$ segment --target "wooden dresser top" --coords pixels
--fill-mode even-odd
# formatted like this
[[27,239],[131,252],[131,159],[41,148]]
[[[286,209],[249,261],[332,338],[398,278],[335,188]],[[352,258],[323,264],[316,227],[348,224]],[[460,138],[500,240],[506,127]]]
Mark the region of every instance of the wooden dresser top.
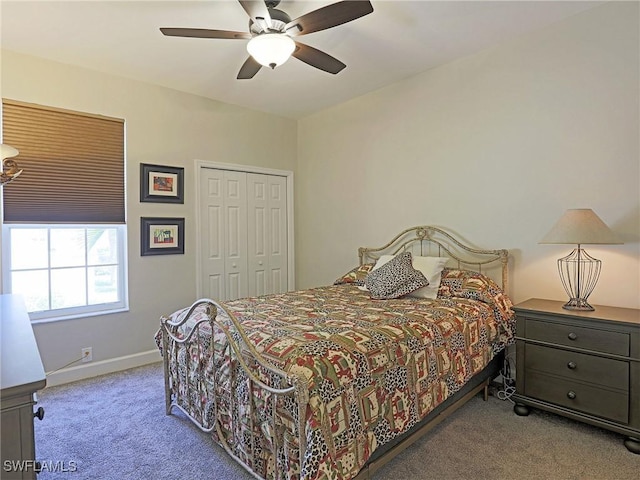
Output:
[[24,391],[33,391],[43,388],[46,384],[46,377],[30,320],[22,298],[17,295],[0,295],[0,397],[19,395]]

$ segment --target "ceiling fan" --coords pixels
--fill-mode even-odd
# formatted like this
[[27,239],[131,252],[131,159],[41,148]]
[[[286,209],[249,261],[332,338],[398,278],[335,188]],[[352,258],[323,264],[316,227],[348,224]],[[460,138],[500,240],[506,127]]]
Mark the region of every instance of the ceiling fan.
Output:
[[284,12],[275,8],[281,0],[238,0],[250,18],[249,25],[249,32],[241,32],[195,28],[159,28],[165,36],[219,39],[248,39],[247,49],[250,54],[237,75],[237,79],[252,79],[263,66],[275,68],[292,56],[314,67],[335,75],[347,66],[341,61],[317,49],[294,40],[291,38],[331,28],[349,22],[373,12],[373,8],[369,0],[343,1],[328,5],[301,16],[293,20]]

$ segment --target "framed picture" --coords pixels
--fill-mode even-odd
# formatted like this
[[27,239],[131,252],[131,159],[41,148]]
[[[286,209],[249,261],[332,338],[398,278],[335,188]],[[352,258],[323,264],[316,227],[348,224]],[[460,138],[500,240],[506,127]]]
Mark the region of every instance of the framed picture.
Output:
[[141,164],[140,177],[140,201],[145,202],[168,203],[184,203],[184,169],[179,167],[174,167],[159,165],[145,164]]
[[184,218],[145,217],[141,217],[141,256],[173,254],[184,254]]

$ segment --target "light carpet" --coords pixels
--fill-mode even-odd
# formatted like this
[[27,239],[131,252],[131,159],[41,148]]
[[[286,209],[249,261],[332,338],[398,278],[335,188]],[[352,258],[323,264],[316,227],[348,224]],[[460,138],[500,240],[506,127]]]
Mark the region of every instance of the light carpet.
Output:
[[[162,365],[159,363],[56,387],[47,388],[39,393],[39,406],[46,408],[43,422],[36,420],[36,453],[45,468],[38,476],[39,480],[64,479],[68,480],[207,479],[220,480],[253,478],[204,433],[199,430],[180,412],[165,416]],[[449,418],[389,463],[375,476],[375,480],[425,479],[549,479],[638,480],[640,476],[640,456],[629,453],[623,445],[623,436],[534,409],[527,418],[513,414],[511,403],[491,396],[487,402],[477,395]]]

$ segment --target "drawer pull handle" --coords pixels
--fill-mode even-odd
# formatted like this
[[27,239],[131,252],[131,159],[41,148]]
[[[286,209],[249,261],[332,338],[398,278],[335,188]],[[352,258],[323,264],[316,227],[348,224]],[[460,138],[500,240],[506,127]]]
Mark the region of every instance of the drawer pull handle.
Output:
[[578,337],[576,333],[572,332],[568,334],[568,338],[573,341],[577,339]]
[[576,393],[572,391],[570,391],[567,393],[567,397],[570,399],[575,399],[576,397]]
[[571,361],[569,362],[568,362],[567,366],[568,368],[574,370],[572,369],[576,369],[577,365],[575,362]]
[[39,407],[34,414],[34,418],[38,418],[39,420],[43,420],[45,413],[45,412],[43,407]]

